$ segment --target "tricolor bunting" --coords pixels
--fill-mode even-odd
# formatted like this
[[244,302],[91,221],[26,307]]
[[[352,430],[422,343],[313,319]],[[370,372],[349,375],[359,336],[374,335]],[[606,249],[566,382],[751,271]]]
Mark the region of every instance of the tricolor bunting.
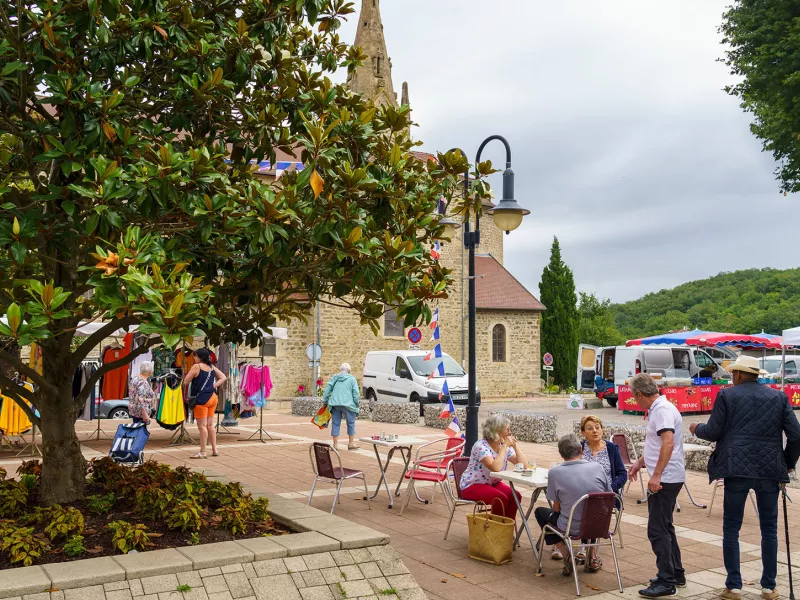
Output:
[[440,413],[439,418],[445,419],[450,416],[455,414],[455,408],[451,398],[448,398],[448,404],[446,408]]
[[452,421],[445,430],[446,435],[449,437],[455,437],[460,435],[460,437],[464,438],[458,417],[454,416]]
[[[446,379],[441,390],[439,397],[439,401],[440,399],[441,401],[444,396],[450,396],[450,393],[448,385]],[[449,410],[452,405],[452,401],[451,399],[449,403],[448,410]],[[455,409],[453,407],[453,413]]]
[[424,357],[424,361],[430,360],[434,358],[442,358],[441,344],[437,344],[434,349],[430,352]]

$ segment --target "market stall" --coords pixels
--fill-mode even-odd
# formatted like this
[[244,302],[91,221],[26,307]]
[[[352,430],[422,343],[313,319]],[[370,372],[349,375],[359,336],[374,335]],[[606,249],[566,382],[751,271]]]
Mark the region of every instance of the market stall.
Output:
[[[707,413],[711,412],[718,392],[725,387],[730,387],[730,384],[719,385],[695,386],[677,386],[661,388],[662,393],[683,413]],[[638,413],[642,410],[632,396],[629,386],[619,386],[617,408],[624,411]],[[788,397],[791,405],[795,408],[800,408],[800,384],[785,384],[784,390]],[[769,387],[780,390],[782,384],[768,383]]]

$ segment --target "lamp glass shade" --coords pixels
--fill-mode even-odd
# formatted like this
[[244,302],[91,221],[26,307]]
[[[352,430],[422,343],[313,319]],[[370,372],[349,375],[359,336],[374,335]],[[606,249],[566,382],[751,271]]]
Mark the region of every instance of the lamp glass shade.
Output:
[[456,227],[451,223],[444,223],[444,229],[443,233],[445,238],[452,240],[455,235]]
[[523,214],[521,211],[515,211],[493,210],[493,219],[496,226],[503,231],[511,231],[516,229],[522,224]]

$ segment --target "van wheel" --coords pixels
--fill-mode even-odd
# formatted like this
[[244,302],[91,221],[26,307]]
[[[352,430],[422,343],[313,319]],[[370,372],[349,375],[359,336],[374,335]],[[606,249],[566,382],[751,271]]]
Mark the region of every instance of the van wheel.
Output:
[[410,397],[410,402],[414,402],[419,403],[419,407],[420,417],[424,416],[424,405],[420,400],[420,396],[416,393],[412,393]]
[[366,398],[367,398],[370,411],[374,410],[375,405],[377,402],[377,400],[375,392],[371,389],[369,389],[366,394]]
[[605,398],[607,402],[612,408],[616,408],[617,404],[617,398],[605,397],[607,398]]

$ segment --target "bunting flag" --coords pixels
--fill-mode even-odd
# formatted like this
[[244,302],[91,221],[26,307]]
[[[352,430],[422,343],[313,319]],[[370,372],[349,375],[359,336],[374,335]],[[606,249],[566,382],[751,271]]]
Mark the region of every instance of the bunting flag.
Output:
[[440,340],[440,330],[438,326],[438,324],[434,330],[431,340],[432,341],[436,341]]
[[437,213],[440,215],[445,215],[446,213],[447,203],[445,198],[441,196],[437,204]]
[[445,377],[445,369],[442,361],[436,366],[426,380],[431,380],[436,376]]
[[[441,412],[439,418],[444,419],[448,418],[452,415],[455,415],[455,408],[451,398],[448,398],[448,404],[446,408]],[[449,395],[449,390],[445,392],[446,385],[446,381],[442,391],[442,392]]]
[[[439,397],[440,401],[445,395],[449,398],[450,394],[448,385],[446,379],[441,390]],[[447,411],[443,411],[442,416],[448,411],[452,409],[453,414],[455,410],[452,403],[452,399],[449,399],[448,404]],[[445,418],[447,417],[442,417],[440,414],[440,418]]]
[[438,240],[436,240],[433,247],[430,252],[430,254],[433,259],[438,261],[441,257],[441,248],[440,244]]
[[430,329],[434,329],[438,327],[439,315],[438,306],[434,311],[430,325]]
[[454,437],[459,436],[464,438],[458,417],[454,415],[452,421],[445,430],[446,435],[449,437]]
[[430,352],[424,357],[424,361],[430,360],[434,358],[442,358],[441,344],[437,344],[434,349]]

